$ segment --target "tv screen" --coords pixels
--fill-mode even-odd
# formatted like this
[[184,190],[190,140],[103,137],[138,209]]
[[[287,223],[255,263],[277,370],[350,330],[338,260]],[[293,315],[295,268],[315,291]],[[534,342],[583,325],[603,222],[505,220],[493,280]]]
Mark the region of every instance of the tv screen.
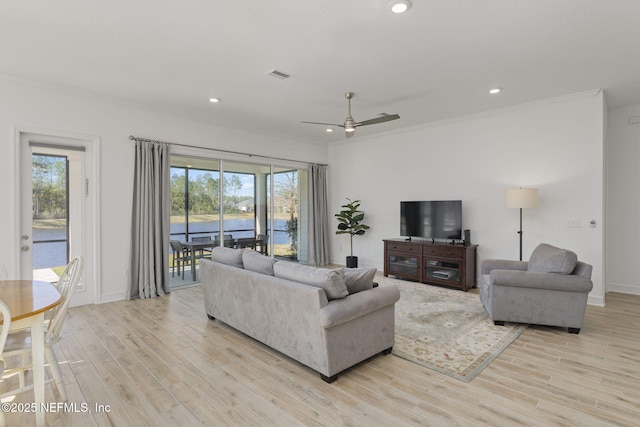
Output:
[[402,236],[427,238],[432,239],[457,240],[462,239],[462,209],[460,200],[455,200],[451,201],[401,201],[401,228],[400,233]]

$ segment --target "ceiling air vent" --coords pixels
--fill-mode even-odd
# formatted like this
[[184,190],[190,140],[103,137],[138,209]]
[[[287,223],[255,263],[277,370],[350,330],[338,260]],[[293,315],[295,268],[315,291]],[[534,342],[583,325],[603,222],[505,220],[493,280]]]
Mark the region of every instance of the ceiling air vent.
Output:
[[271,76],[281,79],[286,79],[292,77],[291,75],[281,71],[277,70],[273,70],[268,74]]

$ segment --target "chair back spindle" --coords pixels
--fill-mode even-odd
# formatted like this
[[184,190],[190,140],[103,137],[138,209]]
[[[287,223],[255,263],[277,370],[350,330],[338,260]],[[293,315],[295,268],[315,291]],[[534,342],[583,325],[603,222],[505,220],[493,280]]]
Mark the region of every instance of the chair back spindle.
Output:
[[81,277],[83,269],[83,257],[76,257],[68,264],[59,279],[57,285],[58,290],[64,298],[63,302],[59,304],[49,311],[50,318],[50,322],[45,335],[45,343],[49,345],[58,342],[61,337],[62,328],[69,304]]

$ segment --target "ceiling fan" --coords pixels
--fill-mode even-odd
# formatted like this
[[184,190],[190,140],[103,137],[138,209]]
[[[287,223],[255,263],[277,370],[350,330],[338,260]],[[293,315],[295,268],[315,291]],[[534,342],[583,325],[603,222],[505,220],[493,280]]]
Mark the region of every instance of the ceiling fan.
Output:
[[354,135],[356,127],[375,124],[382,123],[398,119],[401,117],[397,114],[384,114],[379,117],[359,122],[356,122],[352,116],[351,111],[351,99],[356,95],[352,92],[346,92],[345,95],[348,101],[348,115],[343,124],[338,124],[315,122],[302,121],[301,123],[337,126],[344,128],[346,137],[348,138]]

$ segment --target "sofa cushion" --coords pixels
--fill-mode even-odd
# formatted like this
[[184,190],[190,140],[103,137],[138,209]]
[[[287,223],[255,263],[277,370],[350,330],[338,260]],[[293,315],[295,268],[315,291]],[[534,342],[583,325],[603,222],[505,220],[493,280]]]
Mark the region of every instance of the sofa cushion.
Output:
[[213,247],[211,259],[214,261],[227,265],[234,266],[239,268],[243,268],[243,264],[242,255],[243,251],[231,248],[223,247]]
[[326,296],[328,300],[344,298],[349,294],[346,285],[344,275],[341,269],[337,270],[332,270],[313,267],[286,261],[278,261],[273,266],[274,276],[321,288],[325,291]]
[[244,269],[260,273],[269,275],[274,276],[273,266],[277,261],[277,260],[261,254],[259,252],[252,250],[246,250],[242,252],[242,260],[244,267]]
[[564,249],[558,248],[544,243],[538,245],[533,252],[528,263],[528,271],[535,272],[565,274],[571,274],[576,266],[577,260],[577,256],[574,252]]
[[343,272],[347,289],[350,295],[359,292],[373,288],[373,280],[376,272],[376,268],[344,268]]

